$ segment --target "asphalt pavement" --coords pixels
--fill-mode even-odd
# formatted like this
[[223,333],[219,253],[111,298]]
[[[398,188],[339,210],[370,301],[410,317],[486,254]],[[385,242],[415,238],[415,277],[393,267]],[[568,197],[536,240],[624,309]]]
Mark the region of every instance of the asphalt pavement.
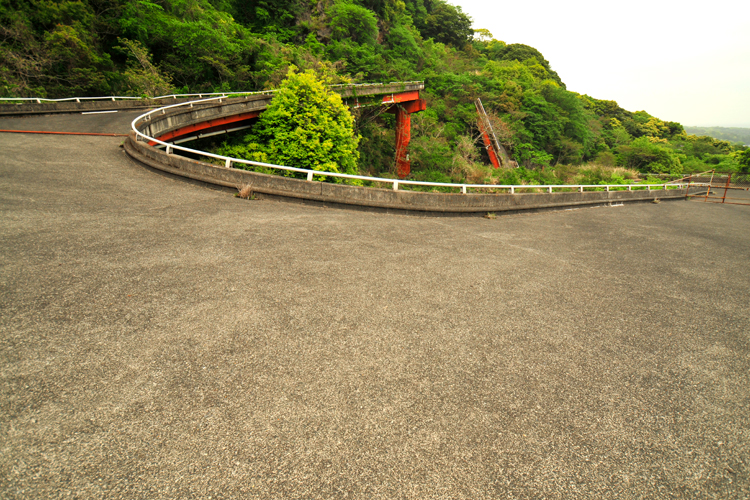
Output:
[[[0,133],[0,498],[486,499],[505,498],[750,498],[750,207],[679,201],[482,218],[413,217],[263,200],[250,201],[147,169],[125,155],[121,138]],[[0,118],[0,128],[125,133],[133,114]]]

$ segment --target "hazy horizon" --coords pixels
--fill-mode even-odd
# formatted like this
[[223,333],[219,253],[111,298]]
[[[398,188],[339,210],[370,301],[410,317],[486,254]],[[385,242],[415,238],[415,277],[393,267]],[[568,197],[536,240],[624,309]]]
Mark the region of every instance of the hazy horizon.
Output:
[[627,3],[607,3],[579,0],[564,3],[541,0],[501,5],[480,0],[449,0],[473,18],[475,29],[486,28],[499,40],[530,45],[540,51],[570,90],[599,99],[617,101],[620,106],[630,111],[644,110],[661,119],[696,127],[735,127],[750,128],[750,2],[742,5],[726,0],[717,0],[707,9],[704,4],[688,1],[677,5],[672,2],[637,0]]

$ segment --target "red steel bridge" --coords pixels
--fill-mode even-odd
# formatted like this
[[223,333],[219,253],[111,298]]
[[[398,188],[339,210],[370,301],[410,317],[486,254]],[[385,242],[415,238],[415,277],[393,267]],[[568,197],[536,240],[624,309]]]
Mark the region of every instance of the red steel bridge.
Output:
[[[207,104],[196,103],[195,106],[174,108],[169,119],[161,122],[167,125],[158,125],[158,130],[150,130],[148,135],[164,142],[179,143],[216,134],[235,131],[250,127],[268,106],[273,98],[273,91],[238,97],[230,97]],[[408,150],[411,137],[411,114],[426,110],[426,101],[420,97],[420,91],[424,89],[424,82],[394,82],[385,84],[341,85],[331,87],[340,94],[345,104],[353,109],[368,106],[383,106],[386,112],[396,114],[396,124],[395,165],[398,178],[404,178],[410,174],[410,163]],[[224,108],[217,114],[216,107]],[[206,108],[212,108],[210,114],[206,112]],[[158,144],[152,141],[150,145]]]

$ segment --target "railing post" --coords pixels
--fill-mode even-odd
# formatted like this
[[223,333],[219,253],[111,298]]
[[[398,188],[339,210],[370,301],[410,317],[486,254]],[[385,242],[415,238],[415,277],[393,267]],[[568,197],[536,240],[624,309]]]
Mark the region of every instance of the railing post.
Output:
[[606,187],[606,191],[609,192],[610,192],[610,187],[608,184]]
[[398,181],[393,181],[393,190],[396,191],[398,190],[398,183],[399,185]]
[[227,168],[231,168],[231,163],[232,163],[230,159],[226,159],[225,163],[225,167]]
[[167,145],[166,148],[166,154],[172,154],[172,149],[170,145]]
[[462,195],[463,194],[467,194],[466,187],[466,185],[462,185],[461,188]]
[[582,193],[583,193],[584,189],[582,185],[580,187],[579,185],[578,191]]
[[311,170],[307,175],[307,181],[313,181],[313,173]]
[[552,194],[552,186],[549,186],[548,189],[548,193],[551,194]]
[[515,189],[512,185],[510,188],[510,192],[511,194],[515,194]]
[[731,178],[732,173],[728,173],[727,180],[725,187],[724,196],[723,194],[722,201],[722,205],[723,203],[724,205],[726,197],[728,188],[729,189]]

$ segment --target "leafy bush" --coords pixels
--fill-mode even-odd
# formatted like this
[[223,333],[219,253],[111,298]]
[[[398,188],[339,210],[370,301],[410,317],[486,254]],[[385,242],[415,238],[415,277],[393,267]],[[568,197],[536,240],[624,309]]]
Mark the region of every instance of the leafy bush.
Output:
[[[292,68],[265,112],[261,116],[252,133],[246,136],[245,143],[239,146],[224,145],[220,150],[220,154],[231,156],[240,154],[242,158],[311,170],[358,174],[357,163],[359,156],[357,148],[360,137],[353,132],[354,119],[338,95],[329,90],[312,72],[298,73]],[[340,178],[325,177],[328,182],[342,182]],[[295,176],[290,171],[284,175]]]
[[740,172],[745,173],[750,173],[750,148],[745,149],[737,155],[737,160],[740,167]]

